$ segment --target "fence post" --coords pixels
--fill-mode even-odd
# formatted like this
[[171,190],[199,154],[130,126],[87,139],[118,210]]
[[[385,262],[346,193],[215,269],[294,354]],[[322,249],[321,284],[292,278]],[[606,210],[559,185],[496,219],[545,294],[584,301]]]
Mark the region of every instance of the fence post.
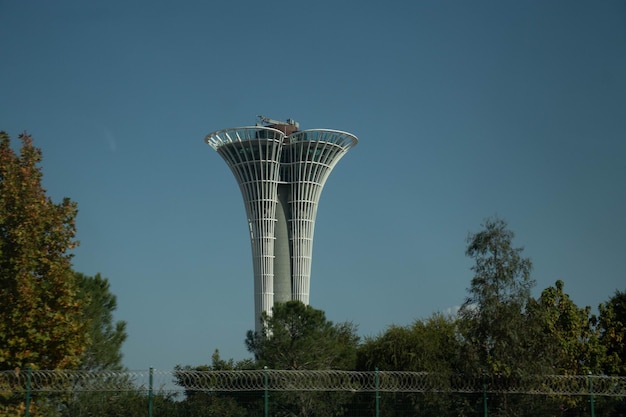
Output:
[[268,382],[268,373],[267,366],[264,366],[264,417],[268,417],[269,415],[269,401]]
[[149,378],[148,403],[148,416],[151,417],[153,416],[153,367],[149,367]]
[[31,381],[32,373],[32,369],[29,365],[27,368],[27,377],[26,390],[25,411],[25,417],[29,417],[30,415],[31,392],[32,390]]
[[378,417],[380,416],[380,383],[379,374],[379,370],[376,366],[375,371],[375,416]]
[[593,379],[592,381],[593,376],[591,372],[589,372],[589,383],[590,399],[590,403],[591,417],[595,417],[595,407],[594,400],[593,383]]
[[488,417],[487,396],[487,388],[486,377],[484,373],[483,374],[482,378],[483,386],[483,415],[484,417]]

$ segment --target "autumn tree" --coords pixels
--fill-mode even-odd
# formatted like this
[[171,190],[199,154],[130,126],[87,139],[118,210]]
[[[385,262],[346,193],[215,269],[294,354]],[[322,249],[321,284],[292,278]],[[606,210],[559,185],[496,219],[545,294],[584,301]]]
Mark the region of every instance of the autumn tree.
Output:
[[69,251],[76,246],[75,231],[76,204],[66,197],[60,204],[53,203],[42,186],[42,173],[38,165],[42,157],[41,151],[33,145],[32,138],[26,134],[20,135],[22,145],[18,156],[12,149],[9,136],[2,131],[0,138],[0,369],[14,369],[29,366],[41,369],[65,369],[78,367],[88,341],[86,330],[89,324],[82,315],[83,307],[77,296],[78,290],[71,267],[71,255]]
[[[584,375],[597,372],[605,351],[600,344],[595,326],[595,318],[591,313],[590,307],[579,308],[565,291],[563,281],[557,280],[554,285],[544,289],[537,300],[531,300],[527,308],[528,327],[534,329],[533,338],[536,354],[532,356],[537,364],[543,365],[537,372],[561,375]],[[570,412],[580,411],[585,409],[587,399],[583,397],[553,395],[543,401],[545,407]]]
[[604,356],[604,350],[600,344],[595,324],[597,318],[592,315],[590,306],[578,307],[564,290],[564,282],[558,279],[554,285],[543,290],[539,298],[529,306],[528,314],[532,321],[540,327],[540,331],[535,337],[541,346],[543,359],[549,372],[561,375],[585,375],[598,372]]
[[610,375],[626,376],[626,291],[616,291],[614,295],[606,302],[602,303],[599,307],[599,319],[600,341],[606,350],[606,358],[603,365],[604,372]]

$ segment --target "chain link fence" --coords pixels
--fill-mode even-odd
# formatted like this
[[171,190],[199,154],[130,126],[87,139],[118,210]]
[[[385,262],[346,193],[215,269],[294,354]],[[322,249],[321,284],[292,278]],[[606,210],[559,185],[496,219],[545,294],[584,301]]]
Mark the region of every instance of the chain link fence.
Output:
[[157,370],[151,369],[143,371],[41,371],[29,370],[0,372],[0,416],[53,417],[94,416],[146,416],[150,417],[207,416],[235,417],[254,416],[262,417],[277,416],[360,416],[383,417],[428,416],[626,416],[626,377],[537,375],[525,376],[448,375],[422,372],[296,371],[270,370],[221,371]]

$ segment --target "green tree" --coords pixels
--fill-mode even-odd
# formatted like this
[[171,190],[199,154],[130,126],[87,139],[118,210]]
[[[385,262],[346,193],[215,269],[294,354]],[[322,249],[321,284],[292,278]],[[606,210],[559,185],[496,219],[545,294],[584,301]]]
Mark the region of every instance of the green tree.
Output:
[[[313,308],[298,301],[290,301],[286,303],[278,303],[273,307],[271,315],[263,314],[263,331],[259,333],[249,331],[246,340],[247,349],[254,354],[258,366],[266,366],[271,369],[296,370],[353,370],[356,363],[356,351],[359,339],[354,324],[347,322],[336,324],[326,319],[324,312]],[[315,392],[302,392],[280,392],[273,395],[274,401],[273,415],[282,416],[298,415],[303,417],[339,415],[352,397],[349,393]]]
[[89,324],[88,332],[89,336],[89,344],[82,356],[80,368],[87,370],[123,370],[121,347],[127,337],[126,330],[126,321],[114,321],[113,314],[117,307],[117,300],[115,295],[111,293],[108,279],[102,277],[99,273],[92,277],[79,273],[74,273],[79,289],[79,297],[83,305],[83,317]]
[[[135,386],[129,381],[127,386],[119,384],[114,391],[88,390],[80,392],[69,401],[57,402],[56,407],[60,417],[88,416],[109,417],[116,417],[120,416],[129,417],[144,417],[148,408],[148,399],[145,392]],[[161,392],[155,392],[153,400],[156,409],[164,415],[163,411],[163,407],[172,402],[171,395]],[[47,417],[58,414],[46,414]]]
[[271,316],[265,312],[262,316],[264,330],[260,333],[248,331],[246,341],[247,348],[254,356],[260,366],[266,366],[272,369],[286,369],[290,370],[311,369],[354,369],[356,362],[356,350],[359,339],[354,324],[347,322],[336,324],[326,319],[324,311],[313,308],[298,301],[290,301],[285,303],[278,303],[273,307]]
[[456,318],[437,313],[424,320],[416,320],[411,326],[391,326],[379,336],[367,338],[358,349],[358,368],[364,370],[375,370],[373,369],[396,371],[420,371],[442,373],[450,373],[457,369],[460,352],[460,342],[458,338]]
[[514,234],[503,220],[497,218],[485,220],[482,231],[472,234],[468,238],[467,256],[473,259],[475,263],[471,268],[474,273],[466,300],[459,312],[462,323],[461,329],[474,367],[473,371],[509,375],[522,368],[519,360],[526,356],[524,332],[526,323],[524,314],[526,306],[530,299],[530,292],[534,282],[530,276],[532,265],[530,259],[521,257],[523,249],[513,247]]
[[[486,220],[481,231],[469,235],[466,255],[474,260],[472,268],[474,275],[468,290],[469,294],[459,312],[460,333],[463,338],[464,371],[471,375],[482,374],[494,384],[500,385],[512,383],[528,374],[537,373],[540,363],[540,358],[536,351],[535,335],[539,328],[528,320],[527,307],[530,300],[530,292],[534,282],[530,276],[532,265],[530,259],[522,257],[522,248],[513,247],[514,234],[503,219],[494,218]],[[491,413],[497,415],[512,415],[523,410],[531,411],[535,405],[531,401],[505,395],[491,397],[490,402]]]
[[[117,307],[117,303],[115,295],[111,293],[108,280],[99,274],[92,277],[76,272],[74,276],[78,286],[78,296],[83,306],[82,316],[89,325],[88,329],[89,343],[81,358],[80,369],[91,371],[123,371],[121,347],[127,336],[125,331],[126,323],[122,321],[114,322],[113,313]],[[123,414],[128,416],[139,415],[146,409],[145,395],[142,394],[128,377],[113,373],[107,373],[106,382],[120,391],[109,393],[101,393],[98,386],[102,381],[97,382],[93,389],[83,385],[80,391],[66,401],[63,416],[82,415],[114,416]]]
[[603,365],[604,372],[610,375],[626,376],[626,292],[622,291],[616,291],[615,294],[606,302],[599,305],[599,319],[600,341],[606,350],[606,358]]
[[563,375],[585,375],[599,372],[604,350],[600,344],[595,326],[596,318],[592,315],[590,306],[579,308],[564,291],[564,282],[558,279],[554,286],[543,290],[538,300],[529,306],[529,317],[540,326],[540,332],[536,337],[541,346],[543,359],[550,372]]
[[1,131],[0,136],[0,300],[0,369],[24,368],[29,365],[41,369],[75,368],[79,363],[88,341],[85,330],[90,324],[82,318],[82,305],[77,296],[77,287],[71,267],[71,256],[68,252],[76,246],[75,229],[76,204],[66,198],[58,205],[51,201],[41,183],[42,173],[38,165],[41,160],[41,151],[33,145],[31,137],[25,134],[20,135],[22,146],[19,156],[11,149],[9,136]]
[[[423,378],[444,389],[458,371],[461,349],[461,345],[457,330],[457,321],[455,317],[436,313],[427,319],[417,320],[410,326],[391,326],[379,336],[367,339],[358,349],[358,370],[404,371],[424,372]],[[461,396],[449,393],[445,390],[434,393],[387,393],[381,397],[381,407],[384,416],[389,415],[399,416],[404,415],[462,415],[468,407],[466,400]],[[396,409],[396,404],[405,404],[401,409]]]
[[[543,367],[539,372],[561,375],[585,375],[598,372],[601,360],[604,356],[604,350],[600,344],[595,326],[595,318],[591,313],[591,307],[579,308],[564,290],[564,282],[558,279],[554,285],[543,290],[539,298],[530,302],[527,311],[529,323],[536,324],[536,330],[534,339],[536,350],[539,354],[534,356],[537,362],[541,361]],[[570,412],[585,410],[587,398],[572,396],[558,396],[554,395],[544,401],[546,406]]]
[[212,355],[211,365],[202,365],[194,367],[176,365],[174,374],[176,384],[185,389],[185,399],[179,403],[179,409],[183,415],[194,415],[228,417],[239,417],[262,414],[263,406],[260,393],[250,394],[246,392],[217,392],[212,385],[213,375],[203,374],[210,371],[228,371],[254,369],[256,365],[250,360],[244,360],[236,362],[232,359],[226,360],[222,359],[217,348]]

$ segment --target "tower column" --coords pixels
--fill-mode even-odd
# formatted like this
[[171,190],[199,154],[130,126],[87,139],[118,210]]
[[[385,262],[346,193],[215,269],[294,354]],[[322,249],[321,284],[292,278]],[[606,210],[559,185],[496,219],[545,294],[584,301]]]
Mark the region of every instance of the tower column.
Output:
[[276,216],[274,255],[274,303],[280,302],[283,303],[292,300],[292,284],[291,259],[292,255],[289,234],[288,219],[290,218],[288,200],[289,200],[290,188],[289,184],[278,184]]

